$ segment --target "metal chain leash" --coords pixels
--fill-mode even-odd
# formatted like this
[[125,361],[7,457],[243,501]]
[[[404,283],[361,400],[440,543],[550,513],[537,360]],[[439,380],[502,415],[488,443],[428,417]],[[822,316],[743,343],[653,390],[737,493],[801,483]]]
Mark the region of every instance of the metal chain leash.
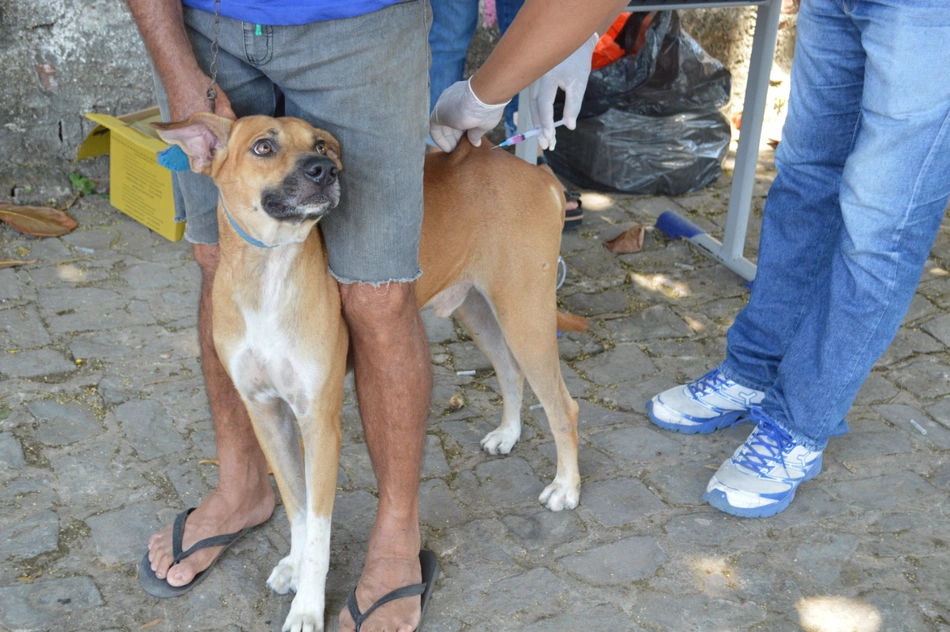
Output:
[[219,45],[220,17],[220,0],[214,0],[214,20],[212,32],[213,36],[211,46],[212,59],[210,67],[210,83],[206,93],[206,97],[210,103],[212,113],[215,110],[217,91],[215,87],[216,83],[217,67],[217,57]]

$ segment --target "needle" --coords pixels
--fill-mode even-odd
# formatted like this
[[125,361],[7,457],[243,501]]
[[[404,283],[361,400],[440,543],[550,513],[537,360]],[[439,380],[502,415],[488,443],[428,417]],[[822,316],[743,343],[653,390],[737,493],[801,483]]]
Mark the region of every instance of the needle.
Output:
[[[537,127],[524,133],[515,135],[507,139],[498,145],[496,147],[506,147],[517,144],[527,139],[541,134],[543,127]],[[554,123],[554,128],[564,125],[566,121],[562,119]]]

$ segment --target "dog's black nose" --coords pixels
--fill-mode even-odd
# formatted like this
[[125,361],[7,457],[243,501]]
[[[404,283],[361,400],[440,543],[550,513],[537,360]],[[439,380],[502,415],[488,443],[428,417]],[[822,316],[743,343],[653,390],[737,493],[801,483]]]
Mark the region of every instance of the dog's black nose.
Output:
[[331,159],[324,157],[313,157],[306,160],[302,167],[303,172],[307,178],[319,185],[326,186],[334,183],[337,177],[338,170],[335,164]]

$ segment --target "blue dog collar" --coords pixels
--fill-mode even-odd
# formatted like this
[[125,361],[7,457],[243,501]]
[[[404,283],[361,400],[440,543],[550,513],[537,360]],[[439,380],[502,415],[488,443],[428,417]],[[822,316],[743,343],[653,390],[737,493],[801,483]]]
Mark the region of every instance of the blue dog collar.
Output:
[[256,247],[268,249],[276,247],[278,245],[268,245],[259,240],[248,235],[236,222],[228,211],[222,196],[219,194],[219,200],[226,216],[232,226],[239,235],[248,243]]

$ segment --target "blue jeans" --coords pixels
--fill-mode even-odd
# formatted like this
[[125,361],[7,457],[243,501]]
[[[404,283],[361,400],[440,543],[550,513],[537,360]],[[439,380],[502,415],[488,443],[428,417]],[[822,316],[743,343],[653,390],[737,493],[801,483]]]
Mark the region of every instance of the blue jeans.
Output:
[[[452,84],[463,79],[467,52],[478,21],[479,0],[430,0],[432,11],[432,25],[429,35],[429,43],[432,60],[430,71],[430,112],[443,91]],[[496,0],[496,10],[500,32],[504,34],[523,4],[525,0]],[[513,116],[518,108],[518,97],[516,96],[505,108],[505,115],[507,136],[515,134]]]
[[844,434],[848,428],[844,418],[873,365],[893,339],[908,308],[950,197],[950,3],[946,0],[803,0],[798,18],[798,36],[792,72],[788,116],[775,159],[777,173],[765,206],[756,277],[749,302],[728,332],[728,348],[722,371],[732,380],[767,392],[762,406],[767,415],[808,449],[824,449],[829,437]]
[[430,113],[444,89],[463,78],[468,48],[478,22],[479,0],[430,0],[432,15],[432,23],[428,37],[431,55],[430,80]]

